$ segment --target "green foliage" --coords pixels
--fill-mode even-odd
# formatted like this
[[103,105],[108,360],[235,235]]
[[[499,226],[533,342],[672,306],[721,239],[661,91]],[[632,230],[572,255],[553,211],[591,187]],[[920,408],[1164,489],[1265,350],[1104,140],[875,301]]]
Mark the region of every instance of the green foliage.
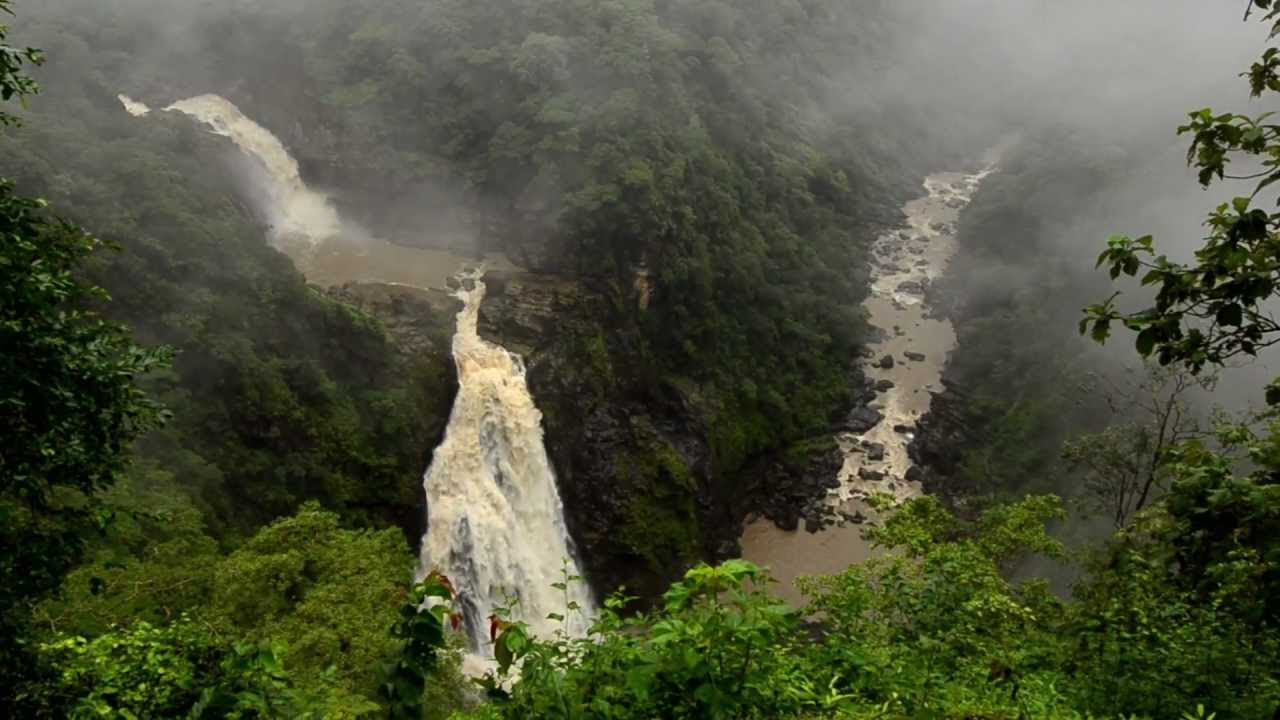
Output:
[[12,183],[0,181],[0,231],[5,239],[0,262],[0,390],[0,432],[7,440],[0,454],[0,509],[5,547],[13,549],[0,569],[5,590],[0,606],[6,628],[22,603],[52,589],[82,553],[86,533],[103,520],[93,496],[113,483],[125,467],[125,453],[134,438],[157,423],[160,412],[135,383],[135,379],[166,360],[165,353],[139,348],[122,327],[110,323],[86,307],[90,301],[105,298],[104,291],[81,282],[73,273],[100,242],[75,227],[44,215],[44,203],[15,196]]
[[[1090,681],[1082,687],[1092,705],[1107,703],[1157,715],[1169,703],[1203,703],[1218,710],[1219,717],[1265,717],[1280,707],[1280,686],[1273,672],[1280,648],[1273,601],[1278,590],[1276,561],[1280,540],[1280,497],[1274,484],[1276,427],[1273,423],[1264,436],[1242,427],[1224,427],[1221,440],[1226,451],[1211,451],[1199,442],[1184,443],[1170,452],[1168,467],[1173,480],[1167,496],[1131,530],[1118,536],[1077,592],[1081,600],[1068,625],[1079,643],[1073,657]],[[1247,476],[1235,475],[1239,454],[1247,455],[1260,468]]]
[[[1042,582],[1014,583],[1007,579],[1007,568],[1026,554],[1059,554],[1062,547],[1048,536],[1044,523],[1062,514],[1055,498],[1042,497],[991,510],[973,523],[955,519],[934,499],[909,503],[869,536],[889,552],[836,576],[809,580],[806,587],[814,602],[801,614],[766,593],[768,578],[759,569],[741,561],[693,569],[664,595],[660,608],[631,618],[620,614],[629,598],[611,597],[588,640],[531,639],[520,625],[502,625],[497,641],[503,668],[487,683],[496,700],[474,717],[607,718],[1050,718],[1121,717],[1134,708],[1153,717],[1173,717],[1195,706],[1195,699],[1211,700],[1220,717],[1253,717],[1276,698],[1266,671],[1236,675],[1244,663],[1269,661],[1266,652],[1216,668],[1200,655],[1188,655],[1178,667],[1194,666],[1205,675],[1174,693],[1165,692],[1155,664],[1205,647],[1202,626],[1165,626],[1166,614],[1149,622],[1165,636],[1147,645],[1132,639],[1118,645],[1151,673],[1099,661],[1106,653],[1091,654],[1098,627],[1091,594],[1081,603],[1066,603],[1048,593]],[[1158,588],[1141,589],[1150,578],[1123,570],[1108,570],[1136,595],[1116,599],[1153,609],[1172,597]],[[805,615],[819,621],[812,632],[800,621]],[[1187,612],[1186,603],[1166,607],[1165,613]],[[1206,692],[1215,683],[1226,683],[1220,691]]]
[[[1246,718],[1268,717],[1280,703],[1280,689],[1273,675],[1280,637],[1264,614],[1270,596],[1259,554],[1238,550],[1199,565],[1174,558],[1206,510],[1184,510],[1179,503],[1154,506],[1097,561],[1073,602],[1052,595],[1043,581],[1012,582],[1008,571],[1028,555],[1060,556],[1063,546],[1048,534],[1045,524],[1063,516],[1059,501],[1054,497],[1030,497],[1020,503],[993,508],[972,521],[957,519],[932,497],[909,502],[867,535],[885,552],[836,576],[806,580],[804,588],[813,601],[802,613],[783,605],[767,592],[768,576],[743,560],[695,568],[665,594],[659,608],[632,617],[621,613],[631,598],[610,597],[588,639],[532,639],[521,624],[495,624],[499,671],[485,682],[494,701],[468,716],[480,718],[918,718],[1138,718],[1193,717]],[[1178,475],[1188,478],[1197,459],[1179,460]],[[1272,498],[1245,501],[1256,511],[1274,504]]]
[[437,674],[441,666],[441,655],[446,646],[446,618],[456,630],[462,616],[450,610],[448,604],[454,597],[454,592],[448,579],[433,572],[412,588],[407,601],[400,609],[399,618],[391,630],[391,635],[403,644],[400,656],[387,670],[380,692],[388,707],[390,718],[421,719],[426,708],[425,695],[429,678]]
[[[93,275],[116,296],[108,316],[131,324],[143,339],[172,344],[178,351],[173,373],[155,377],[150,387],[176,415],[169,428],[146,439],[140,451],[180,478],[211,518],[211,528],[219,539],[247,532],[295,509],[303,500],[318,499],[368,524],[412,526],[427,449],[443,429],[453,386],[444,342],[433,352],[411,358],[401,352],[369,317],[308,288],[284,258],[268,246],[252,218],[233,201],[233,181],[190,153],[189,136],[174,123],[157,138],[115,116],[78,113],[57,97],[53,115],[37,115],[17,142],[6,143],[6,165],[32,186],[56,193],[77,218],[101,228],[127,252],[93,267]],[[59,189],[39,169],[73,131],[76,163],[68,169],[70,182]],[[124,132],[116,147],[103,146],[93,138]],[[138,210],[122,217],[117,208],[131,206]],[[122,153],[130,158],[127,167],[116,166]],[[447,335],[444,318],[438,317],[439,333]]]
[[80,718],[182,717],[189,718],[353,718],[367,716],[378,707],[364,700],[334,692],[314,696],[297,690],[272,646],[247,644],[230,645],[204,625],[184,617],[161,629],[142,622],[127,630],[117,630],[89,641],[81,637],[68,637],[42,646],[43,656],[57,667],[57,679],[44,690],[47,710],[63,717]]
[[[1112,364],[1072,332],[1077,307],[1101,291],[1102,283],[1084,270],[1063,237],[1073,237],[1082,218],[1107,217],[1116,212],[1107,206],[1108,191],[1123,185],[1137,155],[1113,152],[1094,134],[1052,127],[1035,130],[1005,151],[995,172],[984,179],[970,205],[961,213],[957,230],[959,251],[943,277],[931,288],[931,301],[946,312],[957,333],[957,347],[950,356],[943,376],[948,391],[935,398],[922,434],[927,467],[943,477],[928,491],[965,498],[971,504],[978,498],[1016,499],[1030,491],[1074,495],[1072,478],[1058,459],[1063,441],[1080,432],[1101,431],[1110,412],[1093,373],[1109,374]],[[1126,147],[1147,148],[1150,140],[1126,138]]]
[[[131,441],[161,421],[160,410],[135,383],[139,377],[167,361],[167,353],[137,346],[126,329],[103,319],[89,306],[107,299],[106,292],[79,277],[83,262],[102,243],[75,226],[45,213],[45,201],[18,196],[11,181],[0,180],[0,438],[0,546],[5,549],[0,565],[0,666],[10,680],[0,694],[0,711],[14,712],[13,693],[30,672],[27,632],[31,604],[57,587],[68,570],[82,558],[88,540],[109,518],[96,495],[115,483],[125,466]],[[23,100],[38,89],[34,81],[23,73],[24,63],[39,64],[43,55],[34,49],[18,50],[4,43],[9,27],[0,24],[0,98]],[[16,117],[0,110],[0,125],[17,125]],[[3,1],[0,10],[9,13],[9,2]]]
[[620,613],[630,599],[618,595],[608,599],[588,640],[543,640],[530,638],[519,625],[505,626],[497,641],[509,655],[511,668],[519,667],[519,680],[504,692],[499,681],[513,679],[505,666],[490,686],[497,697],[493,706],[481,711],[497,717],[583,718],[736,717],[767,713],[770,708],[801,709],[808,694],[791,690],[801,670],[791,651],[799,634],[799,615],[763,590],[765,577],[759,569],[739,560],[719,566],[693,568],[663,596],[661,607],[647,615],[629,618]]
[[[321,716],[353,717],[382,708],[373,699],[381,696],[394,717],[421,717],[428,697],[437,711],[462,705],[455,649],[444,641],[445,604],[420,613],[425,598],[450,598],[446,579],[433,577],[416,586],[406,597],[405,582],[412,561],[398,532],[341,529],[337,516],[309,505],[296,515],[265,527],[236,552],[221,556],[212,540],[192,530],[177,530],[168,541],[152,543],[143,557],[120,564],[109,551],[71,574],[60,598],[43,603],[35,613],[39,625],[52,628],[43,655],[46,665],[62,673],[75,667],[78,680],[64,679],[57,695],[63,703],[95,703],[93,687],[169,687],[149,680],[110,682],[86,672],[145,672],[130,647],[145,655],[158,645],[185,668],[167,691],[186,702],[203,692],[220,718],[235,694],[254,690],[223,690],[218,668],[232,662],[236,673],[264,673],[259,681],[325,706]],[[89,657],[74,660],[69,649],[98,647]],[[146,703],[168,702],[159,696],[146,695]],[[118,705],[136,710],[137,698]],[[291,669],[287,678],[278,671],[282,662]],[[93,659],[105,654],[115,659]]]
[[[1207,218],[1208,235],[1192,263],[1176,262],[1156,253],[1153,237],[1112,236],[1096,264],[1108,267],[1112,278],[1141,275],[1141,285],[1156,288],[1154,306],[1137,312],[1124,312],[1115,305],[1119,292],[1104,302],[1088,306],[1079,330],[1104,343],[1117,322],[1136,334],[1135,347],[1143,357],[1155,355],[1162,365],[1181,363],[1198,373],[1206,365],[1221,365],[1240,355],[1251,356],[1280,341],[1280,327],[1263,305],[1276,294],[1280,273],[1280,255],[1277,250],[1280,216],[1257,205],[1270,197],[1264,192],[1280,178],[1280,126],[1268,122],[1272,112],[1254,117],[1231,113],[1215,113],[1207,107],[1189,114],[1190,121],[1177,130],[1193,137],[1187,156],[1188,164],[1196,166],[1203,187],[1225,180],[1258,180],[1252,192],[1220,204]],[[1271,45],[1246,74],[1254,97],[1280,91],[1280,48]],[[1254,0],[1252,5],[1265,11],[1264,21],[1280,23],[1280,12],[1270,0]],[[1226,170],[1231,162],[1262,169],[1245,176],[1229,175]],[[1278,25],[1274,25],[1268,42],[1274,42]],[[1268,400],[1280,400],[1280,393],[1270,393]]]
[[[651,0],[504,2],[326,0],[295,6],[252,3],[192,11],[195,37],[222,39],[144,68],[130,67],[115,49],[149,35],[165,4],[138,0],[133,13],[107,6],[72,10],[69,0],[52,0],[37,16],[50,48],[71,59],[50,71],[69,87],[169,98],[175,87],[235,87],[231,99],[286,140],[312,179],[341,186],[352,210],[384,234],[418,243],[419,225],[387,222],[437,200],[479,230],[482,249],[503,250],[519,263],[579,279],[605,309],[596,319],[605,332],[584,342],[588,362],[573,372],[610,402],[675,392],[657,383],[679,377],[695,387],[688,410],[715,440],[714,472],[727,483],[746,461],[822,431],[850,404],[851,366],[865,327],[859,302],[865,297],[865,246],[874,228],[897,221],[899,200],[915,191],[901,167],[928,150],[887,101],[857,118],[821,110],[831,96],[863,97],[867,90],[844,82],[834,67],[859,65],[880,39],[884,2],[852,6],[831,0],[796,3],[655,2]],[[300,466],[284,480],[321,474],[291,442],[287,454]],[[248,463],[209,458],[223,470],[265,469],[265,459],[250,454]],[[324,451],[315,465],[340,468],[346,454]],[[115,125],[87,133],[99,137],[137,134]],[[288,498],[270,498],[276,512],[289,512]],[[287,408],[237,407],[278,416]],[[877,125],[869,116],[882,113],[893,121]]]
[[[177,414],[173,425],[146,438],[144,461],[121,481],[121,451],[157,414],[132,382],[159,359],[89,312],[103,301],[71,272],[95,242],[0,186],[4,246],[0,404],[40,413],[4,413],[5,436],[24,439],[2,457],[7,627],[26,629],[26,612],[85,552],[88,522],[104,526],[91,554],[39,608],[43,684],[22,683],[27,707],[51,717],[423,717],[455,706],[456,657],[444,639],[452,589],[438,576],[403,591],[411,559],[395,530],[370,531],[416,505],[418,476],[452,394],[443,354],[423,364],[402,356],[375,321],[311,288],[272,250],[214,162],[227,148],[173,117],[141,121],[106,112],[130,71],[128,45],[150,26],[129,28],[107,4],[76,13],[40,26],[91,72],[55,71],[63,83],[28,128],[3,139],[4,166],[131,251],[89,269],[117,298],[102,311],[181,351],[174,369],[149,381]],[[592,396],[670,392],[704,423],[715,475],[725,479],[752,456],[807,436],[848,400],[848,366],[859,342],[864,268],[857,239],[893,194],[873,169],[889,153],[851,148],[850,127],[804,110],[832,86],[807,58],[844,56],[824,28],[844,18],[841,3],[610,2],[324,2],[301,24],[283,7],[240,5],[207,26],[220,41],[207,75],[244,76],[248,94],[295,84],[307,108],[309,167],[386,186],[458,185],[501,237],[485,239],[527,262],[573,270],[603,302],[606,318],[575,340]],[[1079,718],[1107,716],[1254,718],[1274,715],[1280,699],[1276,596],[1280,596],[1280,443],[1276,429],[1226,428],[1222,442],[1234,455],[1187,443],[1166,453],[1167,492],[1098,555],[1072,601],[1052,596],[1042,582],[1013,582],[1010,569],[1027,556],[1062,553],[1044,526],[1062,515],[1056,500],[1039,496],[958,519],[933,498],[911,502],[869,533],[885,554],[808,587],[813,604],[800,612],[771,597],[766,573],[742,561],[690,569],[649,612],[627,614],[628,597],[611,597],[588,638],[534,638],[523,624],[492,620],[498,671],[484,684],[493,701],[472,714],[497,718]],[[997,357],[957,363],[959,374],[983,381],[973,393],[986,433],[962,462],[968,474],[995,483],[1049,472],[1042,439],[1065,426],[1072,354],[1048,332],[1077,288],[1057,278],[1062,258],[1041,258],[1040,271],[1005,295],[980,298],[960,327],[963,345]],[[1262,347],[1272,330],[1254,310],[1270,293],[1275,217],[1251,208],[1252,200],[1222,207],[1196,268],[1152,261],[1152,282],[1168,292],[1162,316],[1111,317],[1112,305],[1095,307],[1095,319],[1135,322],[1141,351],[1198,366]],[[642,420],[630,426],[641,453],[619,460],[634,490],[618,538],[653,567],[687,564],[697,553],[697,481],[683,455]],[[1192,120],[1194,162],[1221,179],[1231,152],[1266,156],[1275,129],[1263,120],[1199,113]],[[990,204],[967,230],[1051,222],[1027,199],[1023,209]],[[1115,167],[1086,160],[1061,178],[1071,196],[1088,201]],[[1118,238],[1104,257],[1116,274],[1136,274],[1151,246]],[[1256,92],[1277,90],[1280,59],[1270,50],[1250,75]],[[979,263],[1013,246],[1031,258],[1044,248],[992,235]],[[1005,199],[1036,185],[1026,166],[1008,173]],[[2,49],[11,72],[39,55]],[[1210,331],[1167,322],[1203,316]],[[1035,191],[1060,203],[1063,185]]]
[[96,559],[72,572],[59,597],[40,604],[35,615],[40,625],[64,633],[91,636],[143,620],[162,625],[184,612],[225,636],[271,643],[298,674],[298,685],[319,692],[328,687],[373,698],[382,680],[381,666],[399,653],[401,639],[388,632],[400,606],[412,560],[398,531],[391,529],[378,531],[342,529],[338,516],[308,504],[297,514],[262,529],[236,551],[224,556],[200,527],[174,530],[169,537],[156,537],[139,556],[103,550]]
[[[44,61],[44,55],[40,50],[33,48],[14,48],[5,43],[10,29],[6,24],[0,24],[0,100],[7,101],[17,98],[25,107],[26,97],[38,92],[39,86],[25,71],[27,65],[41,65]],[[20,123],[20,118],[6,111],[0,111],[0,126],[8,126]],[[0,0],[0,12],[12,14],[11,0]]]

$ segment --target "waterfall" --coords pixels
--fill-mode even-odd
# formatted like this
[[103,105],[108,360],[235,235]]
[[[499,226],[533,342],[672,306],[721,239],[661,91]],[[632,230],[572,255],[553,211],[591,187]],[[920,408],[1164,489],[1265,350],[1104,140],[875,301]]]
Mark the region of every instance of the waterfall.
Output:
[[142,117],[150,114],[150,108],[145,104],[134,100],[128,96],[120,93],[117,98],[121,103],[125,110],[131,115],[135,117]]
[[[468,659],[471,670],[484,670],[490,657],[488,619],[499,607],[511,608],[511,619],[526,621],[534,633],[545,638],[559,632],[575,637],[585,636],[591,622],[595,604],[584,581],[571,582],[564,590],[553,588],[565,575],[579,576],[552,468],[543,443],[541,416],[528,390],[522,358],[478,337],[478,311],[485,292],[481,270],[460,274],[461,286],[454,295],[463,301],[452,346],[460,385],[445,436],[423,478],[428,502],[428,530],[423,539],[419,577],[436,568],[445,573],[455,586],[473,656]],[[438,252],[407,249],[371,238],[340,218],[325,196],[307,187],[292,156],[277,138],[222,97],[209,94],[181,100],[164,109],[191,116],[217,134],[227,137],[263,168],[266,197],[258,197],[260,207],[273,221],[273,239],[286,249],[313,282],[325,278],[338,266],[337,278],[394,282],[428,288],[431,266],[457,266],[454,258]],[[127,112],[139,118],[152,113],[146,105],[121,94],[118,98]],[[332,243],[342,234],[359,236],[359,247],[344,253]],[[552,612],[564,616],[563,624],[547,618]]]
[[[261,210],[268,215],[274,240],[280,245],[312,247],[327,239],[340,236],[345,226],[326,196],[311,189],[304,183],[297,163],[278,138],[269,131],[244,115],[233,103],[218,95],[204,94],[176,102],[163,109],[188,115],[206,126],[214,133],[231,139],[244,153],[258,162],[264,172],[264,189],[267,196],[258,198]],[[147,106],[121,94],[119,99],[127,112],[139,118],[151,112]]]
[[[472,650],[483,658],[489,657],[488,619],[498,607],[512,607],[512,618],[526,622],[534,633],[545,638],[559,631],[580,638],[588,630],[595,603],[584,581],[570,583],[564,591],[553,587],[565,574],[580,575],[566,527],[555,478],[543,441],[541,417],[527,386],[522,358],[480,337],[477,330],[478,313],[485,290],[481,270],[461,274],[461,287],[455,294],[462,302],[452,349],[458,372],[459,389],[442,444],[436,450],[424,479],[428,505],[428,530],[423,539],[419,576],[437,568],[450,578],[458,593],[456,604],[465,613],[465,627]],[[547,618],[551,612],[566,616],[563,624]],[[580,611],[567,610],[567,603],[576,603]]]

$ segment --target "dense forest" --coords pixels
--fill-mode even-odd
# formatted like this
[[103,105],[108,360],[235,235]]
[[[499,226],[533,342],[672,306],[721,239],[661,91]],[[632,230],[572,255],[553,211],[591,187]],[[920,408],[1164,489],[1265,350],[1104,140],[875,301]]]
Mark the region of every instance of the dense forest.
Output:
[[[1144,124],[1102,139],[1069,125],[1025,127],[960,220],[957,261],[929,293],[960,339],[941,396],[915,444],[930,494],[894,510],[865,534],[883,553],[840,574],[806,580],[803,610],[772,596],[767,572],[735,558],[737,535],[758,494],[780,491],[752,471],[772,458],[832,450],[825,437],[860,398],[871,239],[896,223],[927,169],[966,162],[1005,133],[940,118],[894,92],[840,103],[900,51],[904,16],[888,3],[626,0],[243,2],[172,9],[160,0],[50,0],[29,6],[0,2],[19,19],[0,36],[0,366],[0,712],[9,717],[212,718],[1268,718],[1280,713],[1280,505],[1275,411],[1212,417],[1195,391],[1280,339],[1267,305],[1276,292],[1278,215],[1270,212],[1280,127],[1247,116],[1196,111],[1183,131],[1202,186],[1236,192],[1234,158],[1252,183],[1209,215],[1208,236],[1193,253],[1160,255],[1158,237],[1102,236],[1129,210],[1116,189],[1145,181],[1148,158],[1170,148]],[[211,90],[232,98],[295,149],[304,174],[368,229],[401,243],[505,254],[522,269],[495,274],[481,329],[525,354],[585,579],[605,599],[587,637],[537,637],[511,614],[486,619],[497,665],[477,680],[462,673],[461,608],[448,577],[413,578],[425,517],[421,476],[444,432],[458,383],[448,345],[456,303],[439,291],[313,284],[275,247],[228,142],[171,113],[138,120],[120,109],[120,91],[157,105]],[[1105,535],[1070,553],[1053,530],[1080,513],[1107,521]],[[1280,55],[1269,47],[1245,77],[1255,97],[1280,92]],[[1074,563],[1075,585],[1064,593],[1019,569],[1044,558]],[[1280,404],[1268,377],[1245,391],[1259,407]],[[1254,13],[1279,23],[1272,0],[1253,0]],[[1088,233],[1086,252],[1057,239]],[[1081,252],[1111,274],[1081,270]],[[1147,360],[1136,382],[1120,368]]]
[[[176,20],[147,0],[105,5],[59,0],[23,10],[23,35],[55,59],[39,72],[46,85],[8,171],[112,241],[132,236],[91,216],[95,202],[128,207],[124,200],[56,195],[48,183],[55,176],[111,187],[124,170],[102,151],[192,163],[187,145],[208,142],[176,119],[165,134],[129,125],[114,96],[121,91],[157,105],[210,90],[222,93],[282,137],[316,185],[335,188],[338,205],[372,229],[405,244],[445,245],[468,252],[500,250],[530,269],[575,278],[578,290],[558,293],[553,331],[522,339],[495,322],[494,333],[525,348],[570,512],[595,585],[608,591],[623,582],[657,592],[693,560],[722,557],[736,536],[745,467],[825,431],[853,402],[867,273],[863,250],[876,228],[894,224],[926,157],[946,156],[942,143],[921,142],[927,118],[887,100],[857,113],[831,109],[858,82],[843,71],[882,50],[898,17],[877,5],[854,11],[840,4],[587,2],[487,3],[254,3],[185,9]],[[358,455],[399,458],[370,496],[382,498],[381,517],[404,517],[417,505],[403,488],[444,414],[419,406],[401,420],[421,440]],[[345,342],[339,353],[307,353],[338,382],[339,366],[374,375],[363,350]],[[433,366],[416,374],[444,408],[448,406],[446,370]],[[220,268],[266,265],[219,242]],[[23,157],[35,151],[79,165],[56,174]],[[393,380],[379,379],[368,390],[396,398]],[[125,298],[111,271],[102,276],[107,289]],[[314,322],[279,321],[278,327],[315,327]],[[129,153],[126,138],[150,144]],[[64,144],[93,146],[69,154]]]

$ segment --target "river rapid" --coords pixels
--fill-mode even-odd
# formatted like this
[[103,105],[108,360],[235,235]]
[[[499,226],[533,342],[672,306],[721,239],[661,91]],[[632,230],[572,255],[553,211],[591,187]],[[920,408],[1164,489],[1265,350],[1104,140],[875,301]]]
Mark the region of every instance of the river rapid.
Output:
[[876,399],[868,408],[855,410],[848,423],[852,430],[837,437],[844,458],[838,485],[826,499],[839,521],[817,532],[783,530],[767,519],[749,519],[741,541],[744,559],[769,569],[777,582],[776,593],[797,606],[804,601],[794,582],[800,577],[836,573],[871,556],[872,548],[861,535],[866,524],[878,522],[879,514],[868,502],[872,496],[883,496],[897,505],[923,493],[907,451],[919,419],[929,410],[933,394],[941,391],[941,378],[949,353],[955,348],[956,336],[949,320],[932,315],[925,298],[928,286],[943,274],[956,251],[956,223],[993,166],[976,173],[943,172],[928,176],[923,184],[926,194],[905,204],[906,225],[880,235],[872,244],[872,291],[865,304],[871,324],[881,332],[869,345],[864,372],[876,386]]

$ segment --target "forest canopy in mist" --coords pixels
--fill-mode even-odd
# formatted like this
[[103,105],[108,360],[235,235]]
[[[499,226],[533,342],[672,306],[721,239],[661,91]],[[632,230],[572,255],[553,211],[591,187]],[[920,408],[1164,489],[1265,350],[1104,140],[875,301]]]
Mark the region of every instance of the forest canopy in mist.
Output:
[[[1280,715],[1280,506],[1274,296],[1280,286],[1280,214],[1274,213],[1280,128],[1266,119],[1280,86],[1272,0],[952,0],[930,3],[824,0],[0,0],[12,14],[0,36],[0,530],[0,716],[20,718],[783,718],[1252,720]],[[484,301],[472,310],[480,338],[520,356],[486,403],[451,487],[430,487],[433,453],[467,418],[455,408],[476,358],[455,344],[462,279],[415,286],[373,276],[367,258],[392,247],[391,263],[488,264]],[[588,589],[564,607],[538,607],[531,566],[482,567],[494,541],[475,518],[497,496],[511,508],[511,541]],[[870,558],[800,582],[801,607],[776,594],[743,536],[759,525],[808,554]],[[270,168],[227,128],[165,107],[206,94],[221,97],[287,156]],[[340,220],[329,236],[281,242],[282,198],[303,197]],[[422,545],[444,506],[462,508],[445,577]],[[893,339],[946,331],[945,353],[876,353]],[[922,201],[946,205],[956,222],[909,224]],[[921,321],[877,327],[875,302]],[[552,543],[513,524],[550,507],[534,526],[559,532]],[[889,417],[901,397],[930,399],[911,418]],[[519,487],[541,451],[543,488]],[[331,284],[312,269],[327,259],[348,274]],[[515,421],[504,397],[533,399]],[[511,587],[471,587],[479,576],[504,578]],[[508,599],[488,618],[485,593]],[[878,424],[893,447],[866,439]]]

